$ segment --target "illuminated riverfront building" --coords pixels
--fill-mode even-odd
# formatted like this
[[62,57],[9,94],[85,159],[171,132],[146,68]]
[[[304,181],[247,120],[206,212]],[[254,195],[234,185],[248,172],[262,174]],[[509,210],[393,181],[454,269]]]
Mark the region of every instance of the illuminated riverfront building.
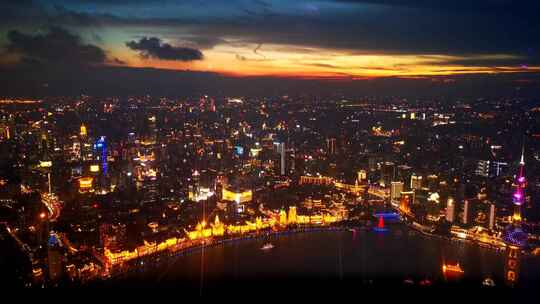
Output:
[[279,213],[279,224],[283,226],[286,226],[287,224],[287,214],[285,210],[283,209],[281,209]]
[[226,201],[235,202],[238,204],[242,204],[247,203],[252,201],[253,197],[253,195],[252,190],[248,189],[230,189],[226,187],[222,187],[222,200]]
[[297,222],[297,211],[296,206],[290,206],[289,208],[288,217],[287,215],[287,220],[289,224],[296,224]]
[[220,222],[219,217],[216,215],[214,222],[211,226],[212,228],[212,235],[215,236],[223,236],[225,232],[225,226],[224,224]]

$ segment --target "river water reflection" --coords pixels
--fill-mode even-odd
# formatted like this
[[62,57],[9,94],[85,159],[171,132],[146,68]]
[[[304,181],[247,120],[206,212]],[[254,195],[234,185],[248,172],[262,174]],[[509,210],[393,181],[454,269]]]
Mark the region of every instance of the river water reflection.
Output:
[[[461,281],[480,286],[484,278],[492,278],[498,286],[503,285],[504,263],[504,253],[457,241],[452,241],[424,236],[401,225],[395,225],[385,232],[364,231],[360,230],[355,233],[348,231],[332,231],[297,233],[260,239],[227,243],[199,250],[173,259],[168,259],[158,265],[144,265],[138,273],[130,274],[128,278],[114,280],[108,284],[120,284],[130,279],[130,284],[137,283],[143,286],[173,286],[186,283],[192,287],[213,286],[217,284],[263,280],[269,282],[291,279],[329,279],[333,281],[352,280],[376,284],[390,280],[403,284],[404,280],[411,280],[416,283],[426,279],[436,285],[447,282],[442,273],[442,265],[444,261],[451,264],[459,263],[465,272]],[[525,257],[522,261],[521,286],[531,286],[538,282],[540,263],[539,259],[534,257]],[[275,247],[269,250],[261,250],[262,245],[269,242]]]

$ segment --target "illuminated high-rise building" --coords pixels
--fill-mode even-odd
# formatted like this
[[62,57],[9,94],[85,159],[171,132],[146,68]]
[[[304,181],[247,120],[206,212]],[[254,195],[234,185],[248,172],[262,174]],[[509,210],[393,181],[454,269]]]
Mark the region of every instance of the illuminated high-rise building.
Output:
[[427,176],[427,187],[430,191],[434,192],[435,190],[436,192],[439,187],[439,179],[437,175],[433,174]]
[[453,199],[452,198],[448,198],[446,210],[446,220],[451,223],[454,221],[455,207],[455,203]]
[[48,278],[51,283],[57,283],[62,277],[64,273],[64,264],[61,245],[60,241],[55,233],[51,231],[47,244],[47,258]]
[[401,193],[404,189],[403,190],[404,183],[402,182],[391,182],[391,200],[394,201],[398,201],[401,197]]
[[525,190],[527,183],[524,173],[524,168],[525,164],[524,159],[524,153],[522,153],[519,165],[519,170],[513,185],[515,189],[513,194],[512,199],[514,206],[514,213],[512,218],[513,222],[520,223],[522,219],[522,207],[525,201]]
[[489,217],[489,229],[492,230],[494,229],[496,218],[496,211],[495,204],[492,203],[490,206]]
[[87,129],[85,125],[83,124],[82,123],[80,127],[80,131],[79,133],[81,137],[86,137],[87,135]]
[[478,175],[484,177],[489,177],[490,161],[488,160],[480,160],[477,165],[476,171],[475,171],[477,176]]
[[384,162],[381,167],[380,176],[380,182],[381,186],[386,187],[390,186],[391,180],[392,182],[395,178],[395,173],[394,175],[395,167],[393,162]]
[[463,224],[465,225],[469,224],[470,210],[470,205],[469,200],[465,200],[463,204],[462,221]]
[[368,167],[370,171],[375,171],[377,168],[378,157],[374,155],[368,157]]
[[508,167],[508,163],[499,161],[481,160],[479,161],[478,162],[477,167],[475,173],[480,176],[488,178],[489,177],[497,177],[504,173],[505,169]]
[[411,202],[415,201],[414,200],[414,192],[412,191],[408,191],[410,192],[401,192],[401,198],[399,207],[400,211],[406,213],[410,213],[411,209]]
[[397,167],[397,176],[396,180],[404,182],[404,190],[407,191],[411,190],[410,186],[410,182],[412,174],[412,167],[405,165],[400,165],[398,166]]
[[189,185],[189,195],[190,199],[195,200],[195,198],[199,196],[200,192],[200,174],[198,170],[194,170],[194,171],[192,174],[191,181],[191,185]]
[[10,126],[4,124],[0,124],[0,140],[7,140],[11,138]]
[[279,155],[280,173],[280,175],[285,175],[286,173],[286,154],[285,143],[283,142],[274,142],[274,145],[276,149],[276,151]]
[[515,190],[512,197],[514,205],[514,213],[512,217],[512,223],[507,226],[503,234],[503,238],[507,246],[507,251],[505,265],[505,281],[507,285],[514,286],[518,281],[520,266],[520,259],[521,249],[527,245],[528,239],[528,234],[525,230],[522,224],[522,217],[521,210],[522,206],[525,201],[525,189],[527,184],[524,173],[525,162],[524,159],[524,149],[522,153],[517,176],[514,184]]
[[327,146],[327,153],[328,155],[332,155],[336,154],[336,138],[327,138],[326,142]]
[[414,174],[411,175],[410,186],[412,190],[413,188],[413,190],[422,188],[422,176],[418,176]]
[[359,170],[357,173],[357,181],[358,183],[362,183],[366,181],[367,179],[367,172],[364,170]]
[[332,162],[329,164],[328,171],[328,176],[332,178],[336,178],[337,176],[337,172],[338,172],[337,168],[337,164],[336,162]]

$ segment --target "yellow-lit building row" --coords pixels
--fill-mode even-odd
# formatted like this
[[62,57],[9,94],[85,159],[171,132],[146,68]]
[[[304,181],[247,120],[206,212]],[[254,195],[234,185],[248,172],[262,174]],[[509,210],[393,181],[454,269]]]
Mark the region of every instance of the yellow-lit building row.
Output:
[[153,254],[159,252],[166,250],[171,250],[182,249],[177,246],[183,244],[184,244],[185,239],[181,238],[175,238],[173,237],[159,243],[151,242],[146,242],[142,245],[136,248],[132,251],[126,250],[118,252],[112,252],[107,248],[104,249],[104,253],[106,261],[111,266],[118,264],[147,255]]
[[[272,218],[261,219],[261,217],[257,217],[254,222],[247,221],[242,225],[227,225],[221,222],[217,215],[213,223],[208,224],[204,221],[197,224],[194,231],[186,231],[189,241],[201,240],[213,237],[220,237],[226,235],[240,235],[274,227],[278,225],[283,226],[294,224],[325,225],[341,221],[341,217],[330,214],[310,215],[296,215],[296,207],[290,207],[288,214],[283,210],[280,211],[279,220]],[[106,260],[110,267],[133,259],[167,250],[175,251],[187,248],[191,243],[187,240],[183,238],[175,238],[173,237],[159,243],[151,242],[146,242],[132,251],[125,250],[120,252],[112,252],[106,247],[104,251]]]
[[93,188],[93,178],[91,177],[83,177],[79,179],[79,192],[83,193],[85,192],[89,192],[93,191],[92,186]]
[[300,179],[300,184],[306,184],[325,185],[329,185],[334,184],[334,179],[330,177],[320,176],[301,176]]
[[233,191],[223,187],[222,192],[222,199],[226,201],[233,201],[237,203],[246,203],[251,201],[253,197],[253,195],[252,190],[237,191]]

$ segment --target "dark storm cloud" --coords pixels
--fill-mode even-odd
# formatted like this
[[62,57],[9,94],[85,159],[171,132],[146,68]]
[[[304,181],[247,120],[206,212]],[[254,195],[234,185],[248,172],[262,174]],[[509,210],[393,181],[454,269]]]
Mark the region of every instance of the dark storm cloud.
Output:
[[[508,0],[470,1],[463,0],[443,1],[413,0],[409,1],[387,0],[323,0],[307,2],[303,5],[293,6],[301,1],[288,3],[265,1],[231,1],[231,6],[238,5],[238,13],[244,12],[244,17],[226,14],[196,17],[188,13],[180,14],[175,18],[160,14],[131,16],[124,14],[124,9],[109,10],[100,9],[111,4],[122,5],[131,10],[144,12],[145,5],[154,8],[157,1],[126,1],[114,2],[85,0],[97,9],[83,11],[65,1],[53,1],[48,10],[35,8],[31,18],[26,18],[27,22],[45,22],[49,24],[67,24],[73,26],[133,27],[176,32],[178,37],[167,37],[172,40],[197,49],[211,48],[231,39],[257,44],[277,44],[300,47],[317,47],[347,51],[353,53],[420,54],[468,55],[481,54],[519,54],[528,49],[537,50],[527,56],[537,56],[540,45],[540,20],[534,15],[539,11],[540,1],[512,1]],[[190,10],[203,11],[213,11],[212,1],[190,1],[177,3],[191,3]],[[11,19],[28,15],[32,10],[25,9],[11,15]],[[317,14],[302,13],[303,6],[317,8]],[[194,43],[184,44],[186,32]],[[322,3],[336,3],[337,7],[326,8]],[[186,12],[186,7],[176,9]]]
[[52,27],[47,33],[31,35],[15,30],[9,31],[7,35],[8,43],[6,48],[8,52],[20,55],[24,63],[25,62],[62,63],[79,64],[89,64],[104,63],[107,59],[105,51],[94,45],[88,44],[84,44],[78,36],[62,28],[56,27]]
[[131,49],[137,51],[145,58],[152,58],[166,60],[191,61],[204,59],[201,51],[193,48],[185,47],[178,47],[162,42],[158,37],[144,37],[136,41],[132,41],[126,42],[126,46]]

